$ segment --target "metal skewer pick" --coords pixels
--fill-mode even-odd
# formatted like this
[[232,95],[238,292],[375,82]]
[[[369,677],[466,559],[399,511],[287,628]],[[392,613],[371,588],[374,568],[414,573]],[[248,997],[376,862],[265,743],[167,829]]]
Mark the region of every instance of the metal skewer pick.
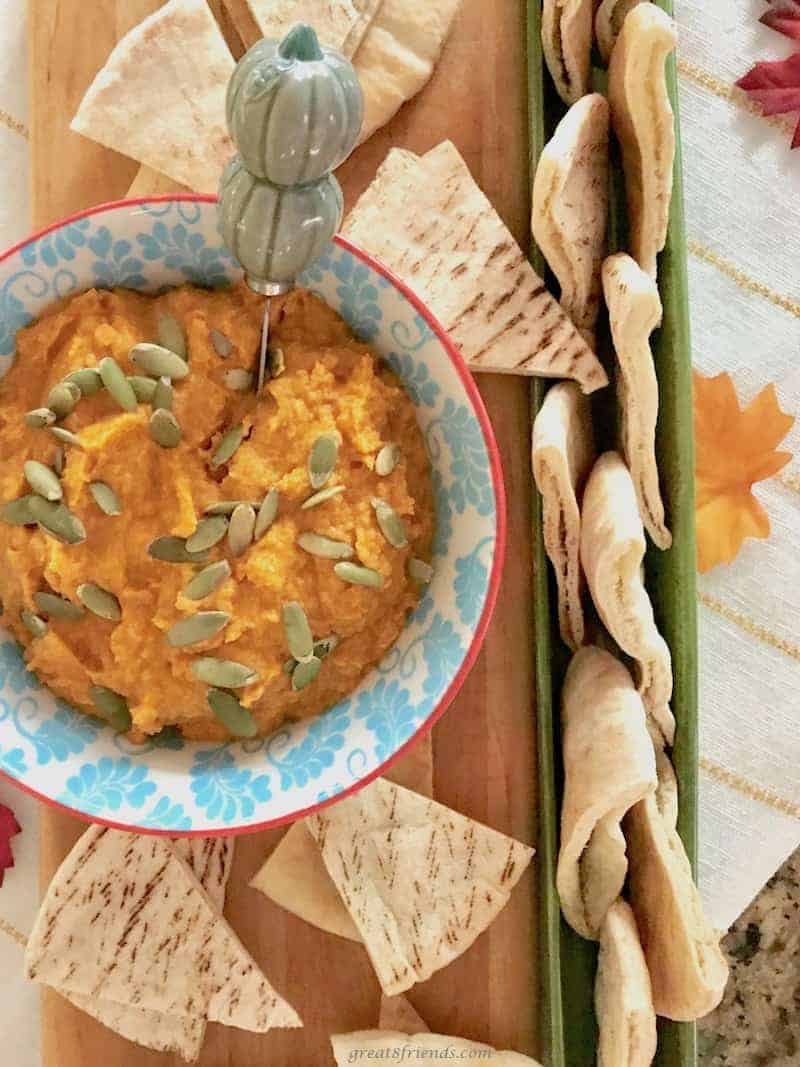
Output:
[[255,390],[257,395],[261,394],[267,374],[270,320],[270,314],[272,297],[283,295],[292,289],[292,283],[279,283],[264,281],[247,275],[246,280],[251,289],[265,296],[265,305],[262,323],[260,349],[257,378]]

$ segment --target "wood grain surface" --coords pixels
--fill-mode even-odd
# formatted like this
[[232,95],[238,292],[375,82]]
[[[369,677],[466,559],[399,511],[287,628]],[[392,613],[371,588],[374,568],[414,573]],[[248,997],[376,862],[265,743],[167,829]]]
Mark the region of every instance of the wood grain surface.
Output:
[[[535,840],[535,774],[531,589],[531,483],[529,461],[529,392],[526,380],[483,376],[478,380],[499,440],[508,497],[508,550],[499,601],[484,649],[462,690],[434,732],[436,799],[530,843]],[[466,0],[432,82],[338,171],[349,207],[368,182],[391,145],[423,151],[449,136],[463,154],[474,175],[525,248],[528,240],[528,201],[523,2]],[[294,1004],[306,1022],[305,1031],[257,1035],[211,1025],[200,1063],[206,1067],[330,1065],[329,1033],[377,1026],[379,990],[362,947],[324,934],[283,912],[246,885],[282,830],[239,838],[225,913],[276,987]],[[138,175],[138,165],[69,131],[68,125],[82,94],[120,36],[160,4],[156,0],[29,0],[33,225],[39,227],[79,209],[124,195],[135,179],[145,189],[153,175]],[[537,1053],[536,881],[530,871],[497,921],[459,960],[410,993],[409,998],[433,1031],[456,1034],[531,1054]],[[163,1067],[174,1059],[131,1045],[46,991],[43,1002],[43,1067],[84,1067],[88,1064]],[[84,827],[76,819],[42,809],[41,879],[43,887]],[[235,51],[253,31],[242,18],[242,0],[214,0],[210,5]]]

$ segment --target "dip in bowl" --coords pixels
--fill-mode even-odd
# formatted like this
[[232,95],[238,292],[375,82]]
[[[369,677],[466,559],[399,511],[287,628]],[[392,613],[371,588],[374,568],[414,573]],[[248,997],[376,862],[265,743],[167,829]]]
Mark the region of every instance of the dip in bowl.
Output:
[[[240,277],[218,237],[213,199],[175,198],[109,205],[57,226],[8,253],[0,263],[0,356],[8,370],[20,328],[48,315],[20,338],[19,386],[6,397],[6,410],[41,406],[67,366],[94,367],[111,354],[130,376],[125,353],[172,320],[182,326],[197,373],[173,381],[172,407],[182,438],[173,448],[151,437],[152,398],[127,411],[107,388],[85,398],[56,424],[79,438],[58,441],[49,426],[0,429],[3,503],[31,492],[14,463],[22,435],[34,434],[34,458],[47,465],[56,447],[64,447],[64,505],[76,511],[88,537],[71,546],[30,524],[1,531],[9,630],[1,646],[0,770],[31,791],[89,818],[135,829],[179,833],[237,832],[286,821],[374,777],[444,711],[475,656],[494,600],[502,551],[502,486],[494,441],[472,379],[439,328],[415,297],[361,252],[338,240],[274,310],[273,342],[284,358],[257,412],[252,392],[230,390],[231,373],[251,367],[262,302],[241,288],[222,294],[183,288],[153,301],[123,290],[152,293],[183,285],[220,288]],[[257,512],[273,482],[280,500],[273,524],[241,549],[228,542],[229,511],[217,524],[204,521],[234,501]],[[134,717],[125,732],[87,714],[106,692],[123,696]],[[309,682],[305,649],[285,646],[293,627],[284,606],[300,606],[317,643]],[[199,613],[214,613],[222,629],[184,645],[179,623]],[[200,601],[183,593],[208,565],[232,570]],[[63,595],[83,615],[49,621],[46,608],[60,609],[40,593]],[[313,447],[321,436],[333,440],[333,467],[314,472]],[[178,539],[191,557],[183,562],[159,559],[158,537]],[[209,687],[233,702],[232,717],[209,707]],[[224,428],[243,427],[242,441],[227,459]],[[255,680],[225,676],[226,660],[253,669]],[[122,504],[121,515],[102,489],[95,500],[97,482],[110,488]],[[250,710],[252,725],[237,725],[235,704]],[[98,587],[118,602],[98,609]],[[26,357],[31,367],[38,382],[20,376]],[[430,585],[420,584],[428,560],[434,569]],[[14,636],[28,647],[29,671]],[[201,522],[209,537],[190,540]],[[233,732],[259,735],[232,742]]]

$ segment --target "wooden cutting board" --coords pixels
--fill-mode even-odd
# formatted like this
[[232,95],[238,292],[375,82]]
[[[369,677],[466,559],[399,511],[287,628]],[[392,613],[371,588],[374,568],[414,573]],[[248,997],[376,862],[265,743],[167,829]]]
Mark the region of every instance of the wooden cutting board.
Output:
[[[438,800],[519,838],[533,843],[536,829],[531,588],[531,482],[529,462],[529,388],[525,379],[486,377],[479,381],[500,444],[508,496],[509,536],[504,578],[495,615],[482,653],[455,702],[435,730],[435,787]],[[528,238],[528,157],[525,104],[524,7],[522,0],[466,0],[431,84],[339,170],[349,207],[393,144],[423,152],[446,137],[455,141],[475,176],[525,248]],[[379,990],[362,947],[324,934],[278,909],[246,884],[283,832],[279,830],[239,838],[225,913],[276,987],[295,1005],[307,1025],[303,1031],[257,1035],[211,1025],[200,1064],[284,1067],[330,1065],[329,1033],[377,1026]],[[29,0],[33,222],[36,228],[90,205],[124,196],[137,172],[136,164],[69,131],[69,122],[84,91],[120,36],[161,3],[156,0]],[[531,1054],[537,1053],[536,880],[528,871],[501,916],[463,957],[410,993],[409,998],[433,1031],[460,1035]],[[181,1062],[127,1043],[48,991],[43,998],[43,1067],[79,1067],[103,1063],[142,1067]],[[42,809],[41,879],[44,887],[84,826],[62,813]],[[212,6],[236,55],[251,33],[241,0],[213,0]]]

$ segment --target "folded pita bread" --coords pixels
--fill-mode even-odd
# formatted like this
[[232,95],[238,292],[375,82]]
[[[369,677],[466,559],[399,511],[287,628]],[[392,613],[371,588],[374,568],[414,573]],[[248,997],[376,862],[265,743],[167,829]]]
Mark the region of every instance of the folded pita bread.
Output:
[[677,35],[675,22],[653,3],[637,4],[627,15],[610,58],[608,92],[613,128],[621,146],[630,231],[631,254],[649,275],[656,277],[658,254],[665,246],[672,189],[675,148],[674,117],[667,90],[664,67],[666,58],[676,45]]
[[343,1067],[363,1059],[392,1060],[398,1062],[413,1062],[419,1059],[471,1060],[497,1067],[541,1067],[536,1061],[519,1053],[493,1050],[491,1046],[457,1037],[427,1033],[409,1034],[382,1030],[371,1030],[331,1036],[331,1043],[337,1067]]
[[[316,843],[308,831],[305,821],[301,820],[292,825],[249,884],[284,909],[328,933],[358,941],[363,940],[328,873]],[[433,766],[432,737],[429,730],[386,774],[387,779],[425,796],[433,796]]]
[[516,242],[474,180],[454,145],[447,140],[420,158],[405,150],[392,150],[344,223],[343,234],[381,260],[416,291],[436,315],[473,370],[574,378],[587,393],[607,384],[607,376],[599,361],[529,264]]
[[328,870],[363,939],[384,993],[391,997],[424,980],[462,954],[499,914],[534,853],[531,848],[432,801],[379,778],[355,795],[308,818],[307,824],[319,847]]
[[235,64],[205,0],[170,0],[121,39],[86,92],[70,129],[131,157],[195,191],[215,192],[224,166],[235,152],[225,122],[225,92]]
[[[62,992],[64,996],[76,1006],[128,1040],[157,1051],[173,1051],[179,1053],[186,1062],[194,1062],[199,1056],[206,1031],[206,1019],[204,1015],[177,1016],[77,993]],[[187,863],[219,912],[223,910],[226,890],[234,852],[233,838],[182,838],[173,840],[172,845]]]
[[605,260],[602,270],[603,288],[614,346],[621,373],[618,382],[622,427],[622,448],[633,480],[644,525],[652,540],[660,549],[668,549],[672,543],[672,537],[665,524],[655,447],[655,437],[659,403],[659,388],[649,341],[650,334],[661,324],[662,307],[656,282],[628,254],[616,254]]
[[728,976],[728,968],[719,946],[719,938],[705,916],[701,900],[693,879],[689,861],[675,825],[677,788],[674,771],[664,751],[656,753],[660,788],[631,809],[623,823],[628,844],[630,897],[651,979],[656,1014],[675,1020],[689,1021],[701,1018],[716,1007],[722,999]]
[[595,35],[599,50],[604,62],[608,63],[615,43],[627,15],[633,8],[644,0],[602,0],[596,12],[595,19]]
[[393,1031],[405,1034],[416,1034],[430,1032],[427,1025],[418,1014],[407,998],[401,995],[393,997],[387,997],[382,994],[381,999],[379,1021],[379,1030],[384,1031]]
[[541,33],[545,60],[558,92],[562,99],[569,104],[576,102],[589,91],[590,61],[593,31],[594,0],[543,0]]
[[381,4],[381,0],[246,0],[251,13],[264,37],[280,41],[295,24],[304,23],[312,25],[321,43],[337,50],[349,58],[356,52],[376,12]]
[[643,583],[642,566],[646,544],[633,481],[621,456],[615,452],[606,452],[596,461],[584,491],[581,513],[581,561],[595,606],[606,628],[622,650],[637,661],[638,687],[647,712],[660,735],[670,746],[674,739],[675,723],[669,704],[672,693],[672,668],[669,648],[657,628],[651,602]]
[[595,992],[595,1009],[599,1030],[597,1067],[650,1067],[657,1049],[657,1031],[650,979],[634,916],[628,904],[620,898],[608,910],[601,929]]
[[26,977],[68,993],[105,999],[170,1015],[195,1017],[202,1013],[210,1020],[258,1032],[302,1025],[295,1011],[269,984],[177,850],[164,838],[123,833],[93,826],[81,837],[52,880],[28,942],[25,957]]
[[591,347],[594,343],[594,329],[600,308],[601,288],[601,264],[605,253],[608,206],[608,140],[609,118],[608,104],[602,95],[593,92],[575,103],[559,123],[553,136],[543,150],[537,166],[532,193],[532,230],[535,240],[559,282],[561,306],[580,330]]
[[555,573],[558,590],[558,611],[560,632],[563,640],[573,651],[584,643],[584,618],[582,600],[583,578],[580,563],[580,520],[579,501],[586,478],[595,458],[594,440],[589,403],[575,383],[563,382],[551,386],[534,422],[532,444],[532,467],[535,481],[542,498],[544,544]]
[[609,908],[621,893],[628,869],[621,821],[631,806],[656,789],[657,779],[653,745],[647,729],[644,707],[627,670],[615,657],[599,648],[588,646],[576,652],[568,668],[562,695],[562,739],[565,782],[561,819],[561,839],[556,881],[565,920],[584,938],[597,939]]

